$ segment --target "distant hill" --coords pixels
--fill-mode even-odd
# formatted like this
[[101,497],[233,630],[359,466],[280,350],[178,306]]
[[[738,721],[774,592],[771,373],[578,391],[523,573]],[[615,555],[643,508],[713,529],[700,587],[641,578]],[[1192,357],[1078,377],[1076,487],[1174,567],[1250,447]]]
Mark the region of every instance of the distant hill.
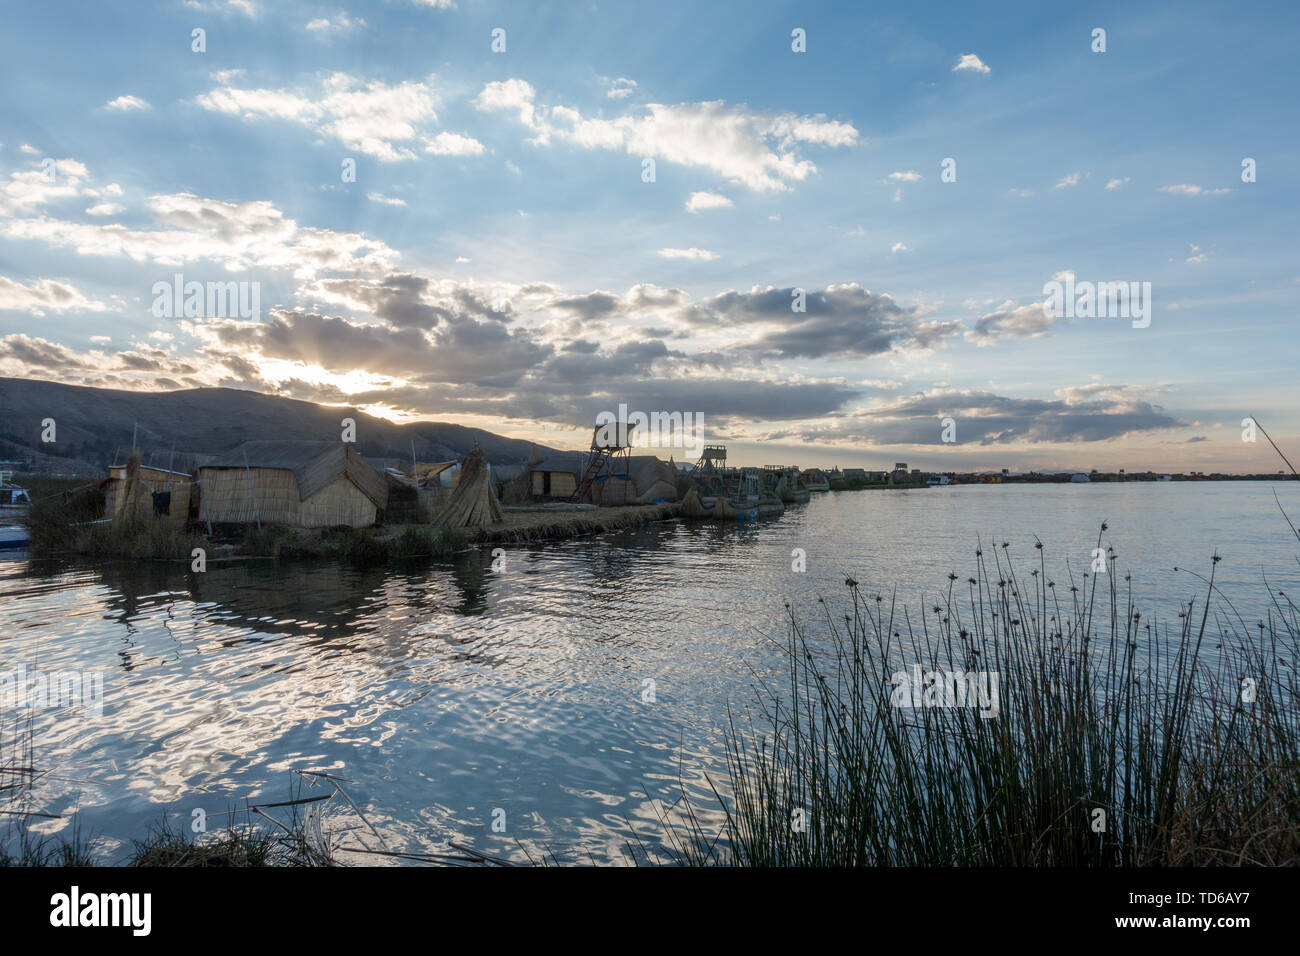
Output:
[[[131,447],[133,429],[138,428],[137,444],[146,461],[166,468],[174,452],[177,465],[188,465],[198,456],[222,453],[249,439],[339,439],[343,417],[355,419],[357,448],[364,457],[410,458],[412,441],[420,460],[443,461],[463,456],[476,440],[492,464],[520,464],[527,461],[532,443],[445,422],[417,422],[400,425],[345,407],[327,407],[308,402],[229,388],[204,388],[159,393],[75,386],[45,381],[0,377],[0,459],[33,459],[39,471],[64,463],[70,472],[96,471],[115,455],[123,460]],[[56,422],[56,443],[42,443],[42,421],[49,417]],[[542,455],[554,450],[538,445]]]

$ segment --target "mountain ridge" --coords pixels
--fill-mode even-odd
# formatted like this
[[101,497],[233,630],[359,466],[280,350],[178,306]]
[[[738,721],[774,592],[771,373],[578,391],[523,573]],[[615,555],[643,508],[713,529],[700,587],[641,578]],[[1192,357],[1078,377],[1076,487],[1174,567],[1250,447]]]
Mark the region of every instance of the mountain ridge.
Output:
[[[154,392],[102,388],[32,379],[0,377],[0,458],[30,460],[40,467],[64,461],[76,472],[102,468],[113,456],[123,460],[131,447],[133,432],[146,462],[165,467],[169,461],[182,465],[201,456],[223,453],[250,439],[341,439],[343,418],[354,418],[357,450],[369,457],[410,459],[412,442],[421,461],[442,461],[462,457],[476,440],[490,462],[498,464],[525,464],[535,443],[453,423],[421,421],[399,424],[367,414],[352,406],[330,406],[242,389],[213,387]],[[54,443],[41,441],[48,419],[54,419]],[[541,455],[553,453],[556,449],[538,445]]]

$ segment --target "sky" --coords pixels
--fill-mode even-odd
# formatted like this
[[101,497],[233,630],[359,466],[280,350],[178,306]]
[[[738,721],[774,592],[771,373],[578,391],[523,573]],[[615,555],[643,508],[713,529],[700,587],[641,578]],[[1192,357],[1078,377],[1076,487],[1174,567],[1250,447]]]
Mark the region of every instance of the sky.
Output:
[[[447,420],[567,448],[586,447],[597,415],[619,410],[700,416],[705,441],[726,443],[731,463],[888,468],[899,460],[927,470],[1038,469],[1275,472],[1282,462],[1242,421],[1254,416],[1282,448],[1300,452],[1297,298],[1299,8],[1292,4],[1102,3],[1045,13],[1042,4],[592,2],[167,0],[10,3],[0,49],[0,375],[147,391],[219,385],[362,409],[395,420]],[[1052,282],[1069,283],[1068,302],[1092,283],[1136,283],[1130,302],[1103,295],[1103,306],[1149,305],[1144,318],[1044,306]]]

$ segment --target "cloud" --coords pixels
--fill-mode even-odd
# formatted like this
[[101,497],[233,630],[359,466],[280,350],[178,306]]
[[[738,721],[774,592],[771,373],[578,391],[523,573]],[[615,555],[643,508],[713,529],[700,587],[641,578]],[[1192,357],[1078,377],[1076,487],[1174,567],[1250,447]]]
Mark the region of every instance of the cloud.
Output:
[[1006,397],[988,391],[940,389],[883,402],[813,426],[794,431],[769,434],[768,438],[798,437],[804,441],[878,445],[941,445],[943,417],[954,418],[960,443],[984,446],[1018,443],[1065,443],[1113,441],[1131,435],[1181,427],[1187,424],[1150,402],[1148,389],[1133,386],[1093,384],[1056,390],[1052,399]]
[[380,193],[376,192],[368,192],[365,197],[370,201],[379,204],[403,207],[407,205],[406,201],[400,198],[392,197],[387,197]]
[[1202,251],[1200,246],[1193,244],[1189,244],[1190,256],[1185,259],[1186,263],[1193,264],[1198,264],[1206,262],[1209,255]]
[[387,162],[416,159],[412,145],[422,141],[425,151],[436,155],[469,155],[483,152],[483,146],[471,138],[449,133],[432,134],[432,127],[437,121],[438,97],[430,82],[408,81],[390,85],[381,80],[365,80],[340,71],[318,78],[299,91],[284,89],[244,89],[224,83],[195,99],[203,109],[247,120],[278,120],[294,123],[354,150]]
[[219,13],[223,15],[240,14],[255,19],[259,12],[257,7],[249,0],[186,0],[185,6],[196,11],[211,13]]
[[484,322],[465,315],[432,329],[362,324],[305,310],[275,310],[262,322],[218,320],[190,323],[190,330],[212,347],[242,355],[302,364],[340,372],[363,370],[372,374],[441,383],[475,382],[507,388],[549,356],[552,350],[533,343],[526,332],[510,330],[499,322]]
[[502,323],[514,316],[513,307],[507,302],[497,303],[497,291],[451,279],[434,279],[409,273],[393,273],[377,278],[322,278],[300,291],[311,298],[377,317],[396,327],[430,330],[459,322],[481,319]]
[[[88,171],[84,164],[74,159],[66,158],[56,160],[48,167],[43,164],[36,168],[12,172],[8,181],[0,181],[0,214],[11,216],[33,212],[42,207],[62,200],[91,194],[87,187]],[[54,174],[52,179],[46,175],[50,170]]]
[[554,298],[546,302],[546,307],[550,310],[584,320],[593,320],[606,318],[624,311],[625,307],[623,301],[613,293],[598,290],[587,294]]
[[1209,189],[1197,185],[1189,184],[1177,184],[1159,187],[1161,191],[1173,194],[1189,196],[1214,195],[1221,195],[1231,192],[1231,188]]
[[[676,321],[707,328],[742,328],[755,334],[739,346],[743,350],[775,358],[848,359],[865,358],[907,348],[929,348],[962,331],[961,322],[926,322],[920,309],[900,307],[891,296],[871,292],[854,283],[828,286],[825,290],[803,290],[771,287],[727,292],[679,310]],[[792,311],[802,290],[804,312]]]
[[733,206],[732,200],[724,195],[706,191],[692,192],[685,205],[686,211],[694,213],[710,209],[724,208]]
[[351,18],[345,11],[340,11],[333,20],[323,17],[314,18],[307,23],[305,29],[310,32],[323,36],[333,34],[345,34],[353,32],[365,26],[367,22],[361,18]]
[[636,81],[621,77],[615,80],[611,88],[607,91],[606,96],[611,99],[624,99],[630,96],[633,92],[637,85]]
[[1074,172],[1064,176],[1056,183],[1054,188],[1066,188],[1076,186],[1080,181],[1082,173]]
[[67,284],[48,279],[41,279],[30,285],[26,285],[0,275],[0,311],[21,311],[37,316],[44,316],[47,310],[57,312],[80,311],[97,312],[108,311],[110,307],[102,302],[88,299],[73,287]]
[[678,248],[663,248],[657,251],[659,256],[668,259],[684,259],[706,261],[711,261],[719,258],[719,253],[694,247],[684,249]]
[[888,181],[898,183],[913,183],[921,181],[923,177],[919,172],[908,170],[910,171],[898,171],[890,173],[886,178]]
[[731,182],[758,192],[786,190],[816,172],[816,165],[800,156],[799,146],[850,147],[858,142],[858,132],[851,124],[830,120],[822,115],[812,116],[752,110],[744,104],[729,105],[723,101],[647,105],[611,119],[584,116],[579,110],[565,106],[550,107],[536,103],[536,90],[524,80],[489,81],[473,102],[480,111],[509,113],[534,133],[532,142],[540,147],[559,139],[592,149],[621,150],[632,156],[651,157],[674,164],[709,169]]
[[1125,177],[1123,178],[1113,178],[1108,181],[1105,187],[1106,190],[1116,190],[1121,188],[1130,182],[1130,177]]
[[536,126],[535,91],[531,84],[516,78],[511,78],[506,80],[489,82],[473,101],[474,108],[486,112],[513,112],[524,126],[532,127]]
[[78,254],[125,258],[174,266],[201,259],[222,263],[231,272],[257,267],[276,270],[291,269],[300,279],[329,271],[359,273],[391,271],[398,254],[380,241],[360,235],[299,226],[268,201],[226,202],[185,193],[150,196],[149,203],[160,229],[131,229],[116,223],[84,224],[43,217],[0,219],[0,236],[44,242],[52,246],[74,249]]
[[153,108],[146,100],[132,95],[122,95],[106,103],[105,109],[109,110],[126,112],[131,111],[144,111]]
[[1041,302],[1017,307],[1008,302],[996,311],[980,316],[973,328],[965,333],[965,338],[982,346],[992,345],[998,339],[1012,337],[1042,338],[1065,319],[1048,314]]
[[425,153],[441,156],[464,156],[479,155],[485,153],[485,148],[482,143],[471,137],[443,131],[425,142]]
[[896,254],[900,252],[908,252],[912,251],[903,241],[897,241],[891,247],[890,254]]
[[106,202],[101,202],[88,207],[85,211],[88,215],[97,216],[108,216],[115,215],[123,211],[125,207],[118,203]]
[[990,67],[983,63],[978,56],[972,53],[961,55],[959,62],[951,69],[955,72],[960,71],[969,71],[982,74],[986,74],[990,72]]

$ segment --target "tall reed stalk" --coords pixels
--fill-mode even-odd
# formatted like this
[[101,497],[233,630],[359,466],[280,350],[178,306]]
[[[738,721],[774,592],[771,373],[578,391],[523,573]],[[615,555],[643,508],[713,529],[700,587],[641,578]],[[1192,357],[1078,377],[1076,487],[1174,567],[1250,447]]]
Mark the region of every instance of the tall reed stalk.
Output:
[[[942,600],[918,614],[847,579],[845,607],[810,627],[790,610],[785,679],[780,687],[765,687],[756,715],[731,715],[727,747],[730,793],[719,793],[727,818],[722,840],[696,826],[682,862],[825,866],[1070,866],[1295,865],[1300,862],[1300,689],[1296,674],[1300,641],[1297,607],[1284,593],[1270,589],[1271,605],[1251,627],[1217,591],[1212,568],[1169,626],[1148,619],[1135,607],[1130,580],[1119,576],[1113,554],[1107,551],[1107,570],[1059,585],[1049,578],[1041,549],[1027,581],[1003,546],[976,554],[976,576],[963,581],[951,574]],[[904,706],[894,674],[914,674],[913,663],[923,672],[984,672],[998,677],[998,706]]]

